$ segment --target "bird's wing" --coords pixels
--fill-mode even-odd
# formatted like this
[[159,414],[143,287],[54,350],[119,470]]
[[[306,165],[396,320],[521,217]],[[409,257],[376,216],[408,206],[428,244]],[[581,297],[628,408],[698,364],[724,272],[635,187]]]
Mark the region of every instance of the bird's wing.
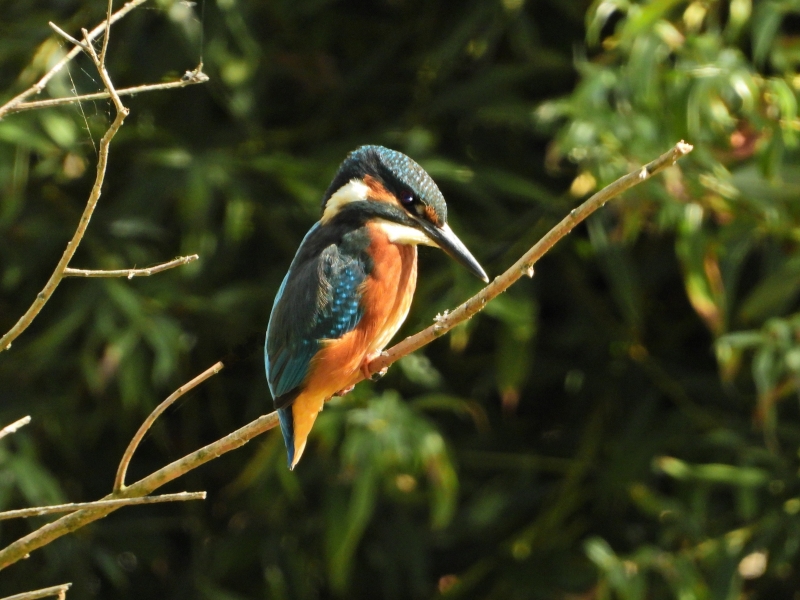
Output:
[[329,245],[315,258],[304,263],[292,265],[278,293],[268,326],[265,356],[269,386],[277,408],[288,406],[297,395],[308,372],[311,361],[324,339],[338,339],[357,326],[363,314],[360,287],[366,276],[366,267],[363,259],[356,255],[342,253],[336,245]]

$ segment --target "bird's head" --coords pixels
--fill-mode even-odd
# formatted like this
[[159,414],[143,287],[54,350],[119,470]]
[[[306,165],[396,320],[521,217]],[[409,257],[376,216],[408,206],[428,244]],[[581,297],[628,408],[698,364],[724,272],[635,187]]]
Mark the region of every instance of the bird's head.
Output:
[[391,241],[397,243],[430,245],[440,248],[474,274],[486,282],[488,278],[481,266],[447,224],[447,208],[444,198],[433,180],[420,165],[402,153],[379,146],[361,146],[350,154],[342,164],[324,196],[321,224],[375,222],[384,230]]

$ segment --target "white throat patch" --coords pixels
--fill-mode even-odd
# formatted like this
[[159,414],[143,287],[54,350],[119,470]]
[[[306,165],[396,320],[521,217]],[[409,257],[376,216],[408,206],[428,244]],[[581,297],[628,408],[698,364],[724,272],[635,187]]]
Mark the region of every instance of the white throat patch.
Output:
[[389,241],[396,244],[423,245],[438,247],[436,243],[421,231],[415,228],[386,220],[380,218],[376,223],[379,228],[386,234]]
[[324,224],[334,217],[344,206],[352,202],[363,201],[367,199],[370,188],[359,179],[353,179],[340,188],[328,199],[320,222]]

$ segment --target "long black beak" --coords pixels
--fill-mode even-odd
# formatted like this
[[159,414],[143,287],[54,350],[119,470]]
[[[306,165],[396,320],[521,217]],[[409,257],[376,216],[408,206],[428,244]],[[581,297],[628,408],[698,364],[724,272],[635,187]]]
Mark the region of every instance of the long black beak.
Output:
[[427,236],[440,248],[459,263],[465,267],[472,273],[488,284],[489,278],[481,266],[466,247],[454,233],[448,224],[438,227],[428,221],[420,218],[418,222]]

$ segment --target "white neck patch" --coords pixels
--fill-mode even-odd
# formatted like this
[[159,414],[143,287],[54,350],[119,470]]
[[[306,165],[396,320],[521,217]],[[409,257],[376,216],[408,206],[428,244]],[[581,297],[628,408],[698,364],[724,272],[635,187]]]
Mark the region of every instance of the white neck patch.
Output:
[[415,228],[386,220],[380,219],[376,221],[377,226],[386,234],[389,241],[396,244],[419,245],[424,245],[438,247],[436,243],[421,231]]
[[334,217],[344,206],[352,202],[363,201],[367,199],[370,188],[359,179],[353,179],[339,189],[328,199],[320,222],[324,224]]

